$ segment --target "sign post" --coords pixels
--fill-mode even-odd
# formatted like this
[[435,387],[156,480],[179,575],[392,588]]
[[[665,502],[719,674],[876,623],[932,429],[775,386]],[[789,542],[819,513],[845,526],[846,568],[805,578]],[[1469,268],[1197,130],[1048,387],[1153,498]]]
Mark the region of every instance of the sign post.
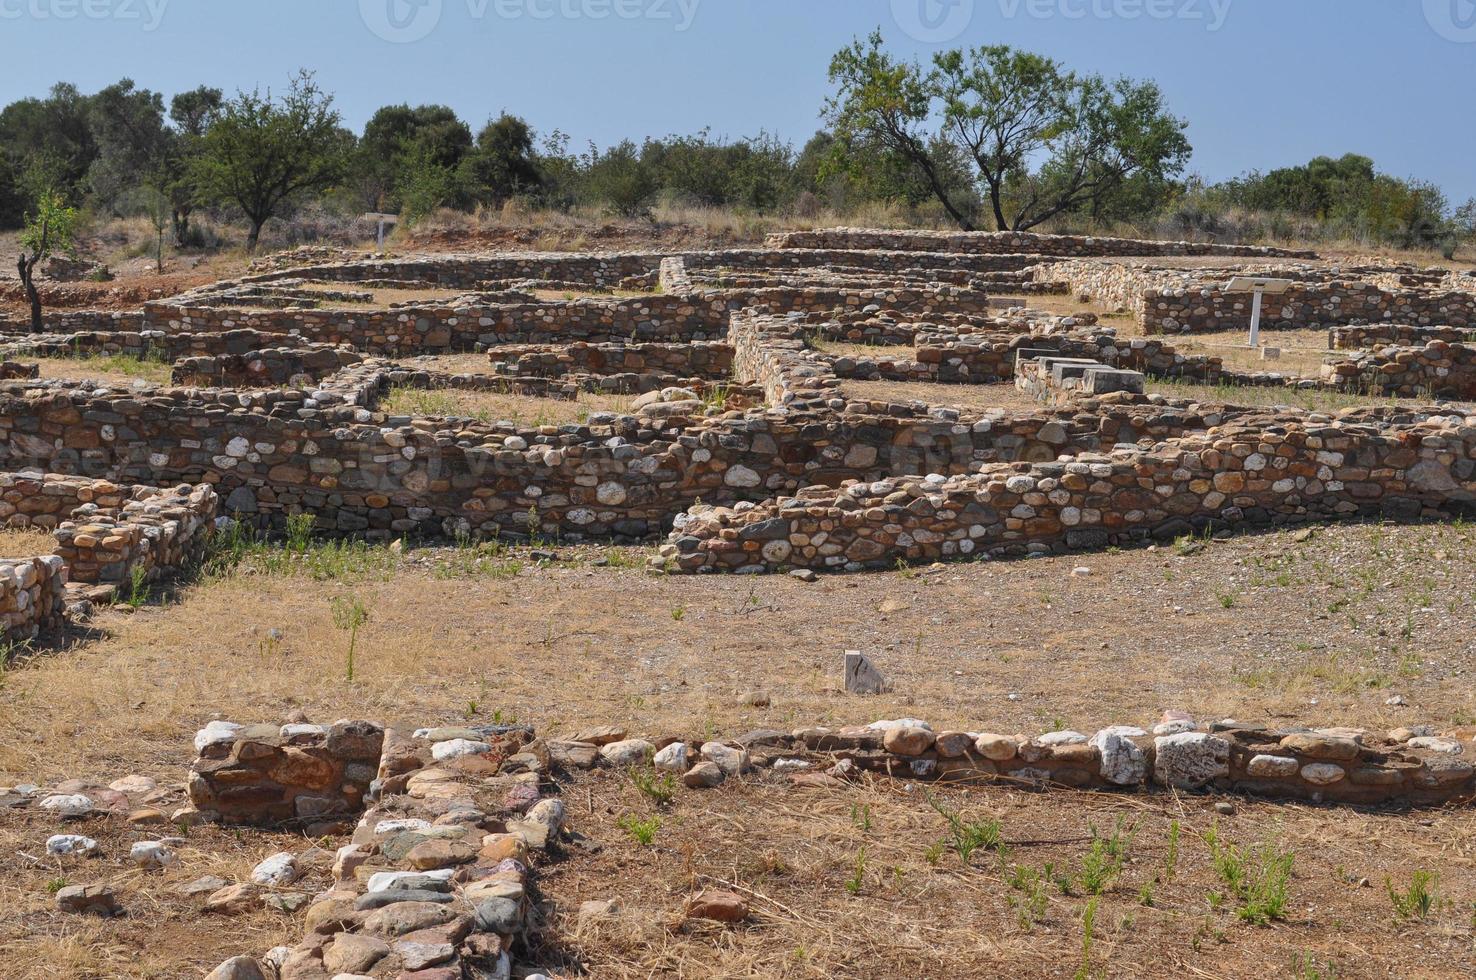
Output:
[[363,216],[366,220],[377,221],[377,247],[381,252],[384,248],[387,228],[398,224],[399,219],[398,215],[383,213],[368,213]]
[[1260,278],[1238,276],[1231,279],[1225,288],[1226,292],[1253,292],[1253,297],[1249,341],[1249,347],[1253,349],[1259,347],[1259,337],[1264,295],[1268,293],[1275,295],[1284,294],[1295,284],[1293,280],[1286,279]]

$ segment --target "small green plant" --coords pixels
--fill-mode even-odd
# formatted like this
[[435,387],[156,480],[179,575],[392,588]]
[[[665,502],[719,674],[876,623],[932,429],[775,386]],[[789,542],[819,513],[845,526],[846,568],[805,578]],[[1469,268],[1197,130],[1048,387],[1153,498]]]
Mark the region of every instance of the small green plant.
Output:
[[1179,820],[1175,819],[1170,822],[1165,860],[1164,872],[1166,880],[1172,881],[1176,874],[1180,848],[1181,826]]
[[1008,880],[1010,887],[1021,894],[1009,897],[1011,904],[1016,910],[1018,921],[1022,931],[1030,932],[1035,924],[1044,914],[1048,905],[1047,885],[1049,875],[1025,866],[1016,866]]
[[642,846],[649,847],[653,844],[661,825],[659,817],[653,816],[644,819],[637,817],[633,814],[627,814],[617,822],[618,826],[627,831],[634,840]]
[[1386,889],[1394,909],[1397,921],[1403,922],[1426,919],[1433,907],[1435,899],[1434,888],[1436,877],[1432,872],[1417,869],[1412,875],[1408,888],[1403,891],[1396,890],[1391,880],[1386,878]]
[[150,590],[147,584],[147,569],[141,564],[136,564],[130,569],[129,586],[124,600],[126,605],[135,610],[140,608],[148,602],[150,597]]
[[332,602],[332,614],[335,627],[349,634],[349,643],[346,656],[346,681],[353,682],[355,678],[357,640],[360,631],[369,618],[368,608],[355,596],[351,595],[335,597]]
[[685,606],[676,606],[671,611],[671,616],[674,622],[682,622],[685,617],[687,611]]
[[1254,851],[1246,851],[1227,841],[1220,840],[1217,829],[1212,827],[1205,835],[1206,842],[1210,845],[1213,865],[1217,874],[1227,887],[1226,895],[1211,895],[1211,906],[1217,908],[1226,897],[1233,897],[1241,904],[1237,914],[1241,920],[1254,925],[1266,925],[1285,918],[1288,901],[1288,891],[1294,863],[1294,853],[1268,845]]
[[872,807],[868,804],[853,803],[851,809],[852,824],[864,832],[869,832],[872,828]]
[[1293,955],[1290,971],[1294,980],[1336,980],[1337,973],[1331,964],[1318,964],[1310,953]]
[[57,877],[49,880],[46,886],[47,890],[50,894],[54,895],[69,885],[68,880],[64,877]]
[[654,804],[660,807],[668,807],[676,797],[677,787],[675,776],[671,773],[658,774],[655,769],[636,768],[630,772],[631,782],[637,790]]
[[930,866],[935,867],[939,865],[946,846],[945,842],[940,840],[928,846],[924,851],[924,858]]
[[864,884],[866,865],[866,849],[863,845],[859,850],[854,863],[852,875],[846,881],[844,887],[851,896],[858,896]]
[[927,801],[947,822],[950,836],[945,840],[966,866],[970,864],[973,854],[980,850],[1002,850],[1002,826],[999,820],[989,818],[972,822],[966,820],[956,811],[931,794],[927,794]]
[[1097,896],[1110,889],[1120,874],[1133,840],[1134,830],[1126,826],[1124,818],[1119,818],[1111,836],[1103,837],[1094,830],[1094,838],[1087,853],[1083,858],[1079,879],[1083,892],[1088,895]]
[[1082,921],[1082,963],[1075,975],[1078,980],[1087,980],[1091,975],[1091,965],[1094,940],[1094,932],[1095,920],[1099,905],[1100,899],[1094,896],[1087,904],[1083,912]]
[[1235,594],[1231,593],[1227,593],[1219,596],[1219,602],[1223,609],[1231,609],[1235,607],[1237,603],[1237,598]]
[[305,555],[310,549],[315,521],[314,515],[309,513],[291,515],[287,518],[285,547],[290,554]]

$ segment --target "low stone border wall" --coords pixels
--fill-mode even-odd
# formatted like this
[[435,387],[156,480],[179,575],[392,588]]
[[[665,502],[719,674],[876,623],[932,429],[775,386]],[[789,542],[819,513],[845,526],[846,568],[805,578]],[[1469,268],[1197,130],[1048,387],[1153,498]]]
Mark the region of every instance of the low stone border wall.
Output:
[[1385,346],[1358,354],[1349,360],[1324,365],[1322,371],[1325,382],[1331,386],[1363,393],[1396,397],[1432,397],[1465,400],[1476,399],[1476,346],[1434,340],[1421,347]]
[[7,644],[28,642],[44,632],[59,629],[64,621],[66,591],[63,558],[54,555],[25,558],[0,559],[0,637]]
[[688,344],[593,344],[579,343],[557,346],[544,345],[494,348],[490,353],[492,367],[500,375],[554,377],[567,374],[589,374],[594,375],[660,373],[689,377],[718,379],[730,377],[733,365],[733,348],[725,343],[696,342]]
[[195,736],[196,758],[188,784],[190,799],[202,820],[260,826],[296,825],[308,829],[309,836],[321,836],[361,813],[377,775],[384,744],[384,731],[380,726],[364,722],[340,722],[331,726],[301,725],[261,725],[246,727],[227,722],[214,722]]
[[[301,943],[271,950],[260,960],[244,956],[223,963],[208,980],[275,975],[287,980],[355,975],[433,980],[510,976],[512,948],[533,917],[529,894],[535,867],[564,834],[565,808],[556,797],[543,797],[542,777],[550,773],[556,755],[532,730],[483,727],[426,729],[409,736],[365,722],[340,722],[326,729],[308,725],[239,727],[216,723],[196,737],[206,745],[191,780],[191,791],[213,807],[234,792],[231,811],[246,817],[253,806],[271,823],[278,812],[291,812],[293,820],[336,819],[357,812],[360,799],[372,802],[334,858],[334,887],[310,901]],[[262,886],[245,882],[212,895],[205,904],[261,900]],[[289,882],[295,877],[296,856],[284,853],[256,870]],[[338,796],[321,795],[337,773],[347,781]],[[205,780],[229,776],[222,787],[201,787]]]
[[174,360],[181,357],[243,355],[268,347],[291,348],[306,346],[306,341],[290,335],[270,333],[249,329],[235,329],[217,333],[179,333],[161,330],[89,332],[61,335],[46,335],[6,345],[0,350],[9,356],[58,357],[82,357],[102,355],[125,355],[146,359]]
[[[137,331],[143,328],[143,314],[139,311],[99,311],[87,310],[79,311],[50,309],[43,311],[43,322],[44,334],[92,331],[112,332],[123,331]],[[29,317],[7,317],[0,314],[0,335],[16,335],[39,336],[31,333],[31,322]]]
[[1449,343],[1476,343],[1476,327],[1462,328],[1447,326],[1414,326],[1402,324],[1376,324],[1378,325],[1340,326],[1329,330],[1329,350],[1364,350],[1383,345],[1422,346],[1431,341],[1439,340]]
[[1274,431],[1257,426],[1228,425],[1185,436],[1151,451],[1121,450],[1105,455],[1079,453],[1069,462],[985,466],[977,475],[895,478],[834,488],[817,487],[741,510],[703,506],[683,516],[652,565],[678,572],[723,571],[780,572],[792,569],[855,571],[975,555],[1002,557],[1168,539],[1208,527],[1296,523],[1378,513],[1399,519],[1446,517],[1476,501],[1476,432],[1463,416],[1376,428],[1362,424],[1282,421]]
[[[1335,282],[1293,286],[1288,292],[1265,298],[1262,326],[1266,329],[1316,329],[1338,325],[1390,321],[1422,326],[1439,325],[1463,328],[1476,326],[1476,293],[1417,290],[1395,291],[1380,289],[1363,282]],[[1149,290],[1143,295],[1142,324],[1146,333],[1184,333],[1249,328],[1253,298],[1249,293],[1226,293],[1223,283],[1206,283],[1185,289]]]
[[1052,256],[1223,256],[1317,258],[1316,252],[1289,250],[1264,246],[1134,240],[1100,237],[1053,235],[1022,232],[963,232],[901,231],[838,228],[829,230],[774,233],[765,240],[768,247],[779,248],[892,250],[979,254],[1024,253]]
[[172,489],[136,488],[132,499],[113,516],[84,507],[56,529],[57,549],[73,582],[106,585],[130,584],[137,569],[148,581],[189,565],[202,556],[218,507],[218,498],[212,486],[183,487]]
[[184,358],[176,362],[172,370],[172,384],[183,386],[246,388],[298,386],[309,386],[346,368],[364,362],[365,356],[347,348],[318,347],[314,349],[265,347],[248,353]]

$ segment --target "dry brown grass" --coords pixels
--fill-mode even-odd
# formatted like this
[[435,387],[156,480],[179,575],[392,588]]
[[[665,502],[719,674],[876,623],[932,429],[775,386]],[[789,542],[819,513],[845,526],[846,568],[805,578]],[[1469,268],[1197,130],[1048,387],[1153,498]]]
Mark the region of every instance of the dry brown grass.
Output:
[[[1476,723],[1469,595],[1476,591],[1476,541],[1470,528],[1342,526],[1297,545],[1285,533],[1236,538],[1185,557],[1172,548],[1011,562],[965,563],[905,572],[826,577],[812,586],[783,577],[647,577],[638,550],[564,550],[568,560],[543,569],[516,555],[473,567],[461,551],[411,552],[392,575],[393,559],[366,562],[346,580],[243,574],[186,589],[176,604],[101,614],[98,637],[16,667],[0,693],[0,778],[38,781],[119,768],[167,776],[189,755],[187,734],[217,711],[243,721],[276,720],[300,707],[316,720],[360,715],[408,725],[513,715],[557,733],[598,720],[617,720],[651,733],[853,723],[916,715],[965,730],[1042,731],[1154,720],[1164,708],[1184,708],[1204,716],[1393,728],[1406,723]],[[895,682],[895,693],[876,699],[851,699],[836,693],[842,651],[860,648]],[[352,590],[371,610],[352,684],[344,679],[345,636],[332,627],[331,599]],[[753,688],[770,692],[773,707],[752,709],[742,695]],[[287,634],[279,649],[262,641],[274,626]],[[610,555],[619,567],[592,567],[585,559]],[[1094,570],[1088,579],[1070,575],[1079,564]],[[1396,692],[1409,707],[1384,704]]]
[[634,400],[632,396],[608,395],[583,392],[573,401],[489,392],[452,389],[420,389],[400,388],[393,391],[380,405],[380,410],[390,414],[468,418],[485,422],[506,421],[533,426],[582,423],[593,413],[603,412],[628,413]]
[[970,413],[975,413],[999,409],[1008,411],[1029,413],[1042,410],[1039,404],[1028,395],[1018,390],[1013,383],[982,385],[884,381],[857,381],[847,380],[842,382],[841,392],[849,398],[899,404],[920,401],[930,405],[954,407]]
[[[1472,948],[1473,848],[1465,839],[1476,825],[1469,810],[1436,814],[1423,826],[1408,816],[1238,801],[1234,816],[1218,815],[1205,798],[1106,796],[1057,791],[1040,794],[995,787],[933,789],[943,806],[971,822],[999,821],[1005,848],[976,852],[969,864],[945,846],[949,827],[918,786],[878,779],[836,789],[793,789],[761,776],[702,795],[682,794],[668,811],[655,810],[620,776],[584,778],[565,792],[576,828],[605,845],[598,854],[555,866],[541,877],[543,890],[557,905],[554,963],[569,974],[605,977],[967,978],[1032,977],[1465,977]],[[1265,928],[1243,923],[1214,868],[1204,834],[1211,832],[1242,847],[1274,846],[1294,856],[1286,920]],[[1119,834],[1128,840],[1125,863],[1097,899],[1091,956],[1083,956],[1083,917],[1088,904],[1081,873],[1094,837]],[[685,897],[704,887],[734,888],[749,899],[754,917],[739,928],[722,928],[681,921]],[[1438,869],[1440,906],[1424,922],[1396,923],[1384,884],[1386,877],[1402,889],[1415,869]],[[628,812],[662,821],[652,847],[641,847],[616,822]],[[610,920],[579,923],[578,904],[590,899],[616,899],[621,911]],[[1052,878],[1070,882],[1066,893]]]
[[[203,899],[174,895],[171,889],[207,874],[232,882],[248,880],[251,869],[267,856],[288,849],[300,854],[310,843],[300,837],[210,828],[189,829],[185,843],[174,848],[180,861],[161,872],[143,872],[127,860],[131,844],[181,833],[178,827],[126,828],[118,817],[96,817],[59,827],[55,819],[36,814],[0,813],[0,850],[7,855],[7,872],[0,880],[0,973],[3,977],[66,980],[85,978],[137,978],[141,980],[196,980],[228,957],[245,953],[260,954],[275,945],[296,943],[303,930],[294,917],[267,909],[227,919],[200,914]],[[55,907],[54,890],[68,884],[111,884],[127,914],[107,920],[61,913]],[[88,859],[47,857],[44,841],[54,833],[81,833],[100,841],[102,856]],[[329,884],[322,866],[291,889],[311,894]],[[176,807],[186,798],[176,769]]]
[[57,542],[54,536],[48,531],[37,529],[7,528],[0,530],[0,556],[19,558],[52,554],[56,550]]
[[[299,709],[316,721],[362,716],[401,726],[518,719],[551,736],[611,720],[640,733],[706,737],[909,715],[963,730],[1036,731],[1152,721],[1164,707],[1270,724],[1451,725],[1476,722],[1469,596],[1476,590],[1476,533],[1466,526],[1354,526],[1325,529],[1303,543],[1282,532],[1202,545],[825,578],[810,586],[785,577],[646,577],[637,549],[558,548],[564,560],[541,568],[528,555],[445,549],[372,557],[343,567],[339,578],[241,573],[186,588],[169,604],[106,612],[72,646],[12,666],[0,687],[0,783],[146,773],[177,787],[191,757],[190,732],[212,717],[274,722]],[[1049,888],[1028,930],[1021,920],[1015,866],[1078,875],[1094,828],[1109,834],[1120,817],[1137,828],[1128,863],[1098,909],[1093,975],[1282,976],[1303,953],[1342,976],[1460,977],[1472,949],[1473,819],[1467,810],[1412,816],[1239,802],[1234,817],[1217,817],[1203,798],[1030,794],[997,787],[946,796],[969,819],[998,818],[1010,853],[979,855],[969,870],[947,850],[928,856],[944,825],[916,788],[893,782],[811,792],[756,782],[678,798],[648,850],[614,825],[623,813],[653,811],[619,774],[597,774],[563,788],[575,827],[605,847],[555,864],[542,878],[558,912],[543,962],[601,977],[1073,976],[1079,967],[1084,896]],[[119,863],[127,836],[90,821],[81,829],[104,840],[112,857],[81,870],[19,867],[0,886],[8,916],[0,927],[0,975],[186,978],[239,951],[259,952],[289,937],[294,923],[267,912],[220,929]],[[1272,840],[1297,855],[1288,922],[1266,930],[1244,925],[1208,897],[1218,888],[1200,834],[1216,822],[1239,845]],[[196,831],[171,882],[211,871],[231,879],[288,841]],[[123,883],[131,916],[108,924],[57,916],[44,889],[56,877]],[[732,931],[680,923],[679,907],[694,887],[721,880],[754,893],[755,921]],[[1415,869],[1437,870],[1439,903],[1429,922],[1395,925],[1382,879],[1404,885]],[[895,688],[877,699],[839,693],[840,653],[859,647],[874,657]],[[333,627],[331,599],[352,592],[369,608],[354,681],[345,678],[345,635]],[[0,813],[0,850],[35,854],[55,824]],[[616,923],[579,929],[572,916],[581,900],[614,897],[627,909]],[[1172,820],[1183,832],[1177,873],[1160,881]],[[856,895],[846,890],[862,846],[867,854]],[[50,973],[13,972],[42,956]],[[770,705],[751,707],[748,690],[766,691]],[[263,641],[273,626],[286,632],[281,645]]]
[[40,377],[44,380],[94,381],[101,384],[128,387],[137,381],[167,386],[171,377],[171,364],[162,361],[141,359],[129,356],[34,357],[19,355],[14,359],[40,365]]

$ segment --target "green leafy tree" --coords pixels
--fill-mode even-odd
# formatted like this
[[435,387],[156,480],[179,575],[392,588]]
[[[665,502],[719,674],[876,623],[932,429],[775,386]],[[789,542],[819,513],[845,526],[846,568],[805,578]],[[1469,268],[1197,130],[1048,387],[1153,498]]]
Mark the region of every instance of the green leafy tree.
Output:
[[52,87],[45,99],[26,98],[0,109],[0,145],[17,161],[18,173],[44,172],[53,189],[69,201],[77,201],[86,189],[86,177],[99,152],[92,130],[91,100],[71,84],[59,83]]
[[293,78],[286,94],[278,99],[258,91],[242,92],[224,104],[204,137],[203,151],[193,170],[204,195],[234,204],[245,214],[250,226],[246,245],[248,253],[255,253],[264,224],[301,196],[327,190],[343,176],[354,138],[340,127],[340,115],[333,107],[333,97],[320,89],[310,72],[303,71]]
[[34,281],[35,271],[40,263],[57,253],[75,255],[78,212],[66,204],[60,193],[49,187],[39,192],[34,211],[27,214],[20,238],[21,253],[17,265],[20,278],[30,306],[32,333],[43,333],[42,300]]
[[221,89],[202,86],[176,95],[171,101],[170,119],[173,124],[172,137],[166,167],[166,185],[163,189],[169,201],[174,242],[177,248],[188,247],[192,217],[202,195],[199,179],[199,161],[204,155],[205,136],[225,102]]
[[1139,191],[1181,173],[1191,153],[1183,122],[1168,113],[1162,93],[1155,83],[1077,75],[1051,59],[1003,46],[946,51],[934,56],[932,70],[895,59],[884,50],[879,32],[835,55],[829,76],[838,89],[825,108],[839,138],[897,154],[911,165],[961,228],[973,230],[974,219],[947,181],[949,158],[971,160],[992,221],[999,230],[1027,230],[1060,215],[1103,210],[1110,199],[1136,180]]
[[395,211],[402,207],[402,191],[412,185],[423,190],[425,183],[414,170],[429,163],[441,173],[457,171],[473,145],[470,128],[448,107],[441,105],[410,106],[402,104],[380,108],[366,125],[355,155],[354,175],[358,193],[367,208],[378,211]]
[[639,150],[632,141],[626,140],[601,153],[592,146],[590,151],[587,182],[590,195],[619,215],[626,217],[638,217],[649,214],[650,205],[660,185],[649,168],[642,163]]
[[543,180],[534,146],[535,134],[526,121],[504,112],[495,120],[490,121],[478,135],[475,150],[467,156],[464,166],[464,178],[477,200],[499,207],[514,196],[535,196],[541,189]]
[[160,94],[137,88],[132,80],[125,79],[100,91],[90,99],[91,129],[99,152],[89,171],[88,179],[95,204],[105,210],[116,211],[130,193],[144,186],[162,190],[161,182],[166,180],[166,163],[171,150],[172,135],[165,125],[164,102]]

